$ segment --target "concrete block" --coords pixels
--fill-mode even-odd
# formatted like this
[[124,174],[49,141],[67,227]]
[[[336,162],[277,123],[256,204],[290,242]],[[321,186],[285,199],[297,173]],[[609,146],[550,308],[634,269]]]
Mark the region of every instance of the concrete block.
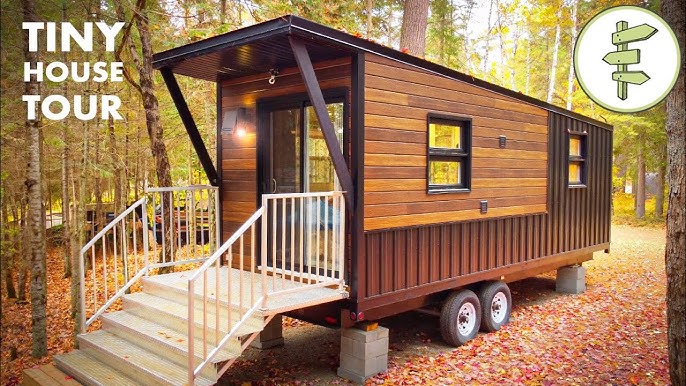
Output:
[[357,342],[347,337],[343,336],[341,339],[341,353],[348,354],[358,358],[376,357],[382,355],[387,354],[388,350],[388,339],[387,337],[363,344],[360,344],[363,342]]
[[380,338],[388,337],[388,329],[383,327],[379,327],[374,330],[369,332],[354,328],[342,329],[342,336],[349,338],[356,341],[363,342],[368,342],[376,340]]
[[282,324],[282,315],[275,315],[272,319],[265,327],[255,339],[251,342],[250,346],[260,349],[266,349],[283,345],[284,344]]
[[556,291],[565,293],[576,294],[583,293],[586,289],[586,284],[585,279],[586,269],[582,266],[570,266],[562,267],[557,270],[556,285]]
[[353,328],[341,330],[341,343],[340,366],[337,372],[339,376],[358,383],[362,383],[368,378],[387,370],[388,362],[388,329],[383,327],[378,327],[377,329],[368,332]]

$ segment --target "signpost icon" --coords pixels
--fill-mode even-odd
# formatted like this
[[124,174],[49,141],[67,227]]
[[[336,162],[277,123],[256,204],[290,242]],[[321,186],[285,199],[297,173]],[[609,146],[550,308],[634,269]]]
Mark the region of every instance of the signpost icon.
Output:
[[626,100],[628,96],[627,87],[628,83],[640,85],[651,79],[644,71],[628,71],[628,64],[640,64],[640,49],[635,49],[629,50],[627,44],[648,39],[656,33],[657,29],[645,23],[636,27],[628,28],[628,23],[625,21],[620,21],[616,23],[616,32],[612,34],[612,44],[617,46],[617,51],[608,53],[602,60],[611,65],[617,65],[617,71],[612,73],[612,79],[617,81],[617,96],[622,100]]

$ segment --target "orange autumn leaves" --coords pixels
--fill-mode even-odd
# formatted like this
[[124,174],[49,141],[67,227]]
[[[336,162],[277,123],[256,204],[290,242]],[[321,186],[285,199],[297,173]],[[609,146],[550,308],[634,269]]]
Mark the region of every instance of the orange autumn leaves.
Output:
[[[611,255],[596,254],[593,261],[586,263],[588,291],[579,295],[562,295],[554,292],[554,273],[511,284],[514,307],[510,323],[497,333],[481,334],[466,345],[453,349],[421,332],[402,335],[411,337],[409,342],[394,342],[393,329],[391,335],[388,371],[371,379],[367,383],[373,385],[455,384],[462,385],[664,385],[669,384],[665,311],[664,230],[614,226]],[[2,385],[17,384],[24,368],[51,361],[51,356],[38,362],[30,357],[30,304],[20,305],[3,297],[2,320]],[[69,315],[69,279],[62,279],[61,251],[52,248],[48,256],[48,298],[49,354],[53,355],[72,350],[72,324]],[[261,353],[270,357],[271,382],[260,378],[259,384],[321,384],[321,379],[309,372],[306,367],[294,367],[289,358],[280,358],[274,350]],[[337,366],[338,343],[323,347],[313,347],[310,356],[313,364],[323,359],[333,375]],[[285,318],[284,330],[307,330],[307,323]],[[427,345],[440,346],[438,350],[419,355]],[[18,358],[10,361],[10,347],[16,347]],[[344,380],[332,376],[336,383],[345,384]],[[242,372],[242,366],[238,366],[234,371]],[[338,331],[330,330],[331,334],[338,336]]]

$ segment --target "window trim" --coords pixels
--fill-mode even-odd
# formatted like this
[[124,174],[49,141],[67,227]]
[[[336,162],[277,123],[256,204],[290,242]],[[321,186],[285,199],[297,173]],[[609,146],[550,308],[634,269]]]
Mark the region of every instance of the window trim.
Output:
[[[587,168],[588,154],[588,143],[587,145],[588,133],[585,131],[575,131],[567,129],[566,144],[567,166],[565,175],[568,188],[587,188],[588,178]],[[578,182],[569,180],[570,164],[578,164],[580,167],[580,181]],[[580,155],[570,155],[570,145],[572,137],[577,137],[580,141]]]
[[[471,150],[472,136],[472,118],[465,116],[428,113],[426,125],[426,147],[427,151],[426,174],[426,184],[427,194],[464,193],[471,191],[471,174],[472,154]],[[429,125],[437,121],[449,121],[446,123],[459,123],[461,127],[460,137],[461,145],[461,149],[433,148],[429,146],[430,140],[430,134]],[[461,174],[462,183],[458,185],[440,185],[430,184],[431,160],[440,161],[458,161],[462,163],[461,170]]]

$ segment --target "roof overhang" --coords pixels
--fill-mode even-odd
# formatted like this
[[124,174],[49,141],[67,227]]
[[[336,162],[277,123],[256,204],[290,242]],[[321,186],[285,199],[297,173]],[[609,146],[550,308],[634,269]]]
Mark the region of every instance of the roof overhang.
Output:
[[236,78],[263,73],[267,76],[270,70],[296,67],[297,63],[289,42],[289,36],[299,37],[304,42],[311,57],[319,61],[329,60],[351,55],[357,49],[336,39],[337,34],[339,39],[349,35],[295,16],[289,15],[213,37],[153,55],[153,66],[158,69],[169,68],[173,73],[211,81]]
[[350,34],[291,15],[282,17],[192,43],[153,55],[153,66],[157,69],[165,68],[176,74],[202,79],[214,82],[264,73],[266,78],[270,70],[297,67],[297,63],[289,42],[289,37],[293,36],[302,40],[314,61],[321,61],[354,55],[361,52],[368,52],[400,62],[442,76],[461,81],[538,106],[545,109],[611,130],[613,126],[506,88],[481,80],[474,77]]

